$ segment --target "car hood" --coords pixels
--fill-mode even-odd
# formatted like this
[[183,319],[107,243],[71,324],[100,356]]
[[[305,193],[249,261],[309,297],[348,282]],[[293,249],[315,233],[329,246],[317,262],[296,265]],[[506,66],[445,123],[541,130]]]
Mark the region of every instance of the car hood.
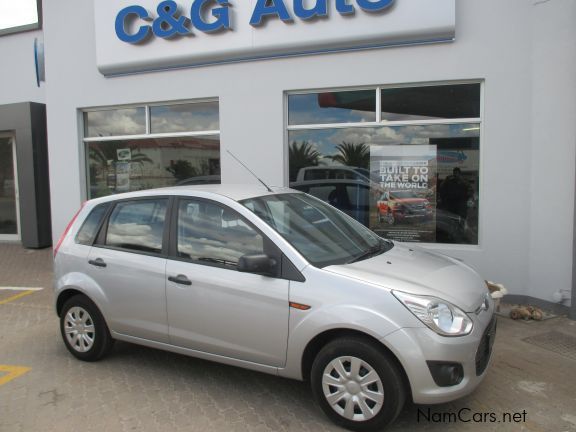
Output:
[[473,312],[480,306],[487,291],[486,284],[475,271],[466,265],[452,258],[417,247],[395,243],[394,247],[387,252],[369,259],[363,260],[355,263],[325,267],[325,271],[377,285],[390,290],[396,290],[419,295],[434,296],[448,301],[461,308],[466,312]]
[[395,198],[391,201],[397,202],[395,203],[410,204],[419,204],[427,202],[427,200],[423,198]]

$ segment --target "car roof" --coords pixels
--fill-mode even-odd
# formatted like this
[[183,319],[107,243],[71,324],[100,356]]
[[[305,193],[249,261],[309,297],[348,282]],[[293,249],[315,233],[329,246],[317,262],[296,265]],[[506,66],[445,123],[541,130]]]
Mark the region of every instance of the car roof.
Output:
[[94,203],[113,201],[124,199],[149,197],[170,195],[189,196],[196,196],[209,197],[210,195],[223,196],[236,201],[257,197],[285,193],[303,193],[299,191],[282,187],[271,187],[272,192],[268,191],[263,185],[247,184],[213,184],[209,185],[187,185],[153,189],[111,195],[90,201]]
[[312,180],[306,180],[293,182],[289,183],[292,188],[308,186],[321,185],[336,185],[340,184],[351,185],[355,185],[362,186],[368,188],[371,186],[364,181],[356,179],[316,179]]
[[322,165],[320,166],[312,166],[304,167],[304,170],[333,170],[340,169],[350,171],[350,170],[355,171],[362,168],[346,165]]

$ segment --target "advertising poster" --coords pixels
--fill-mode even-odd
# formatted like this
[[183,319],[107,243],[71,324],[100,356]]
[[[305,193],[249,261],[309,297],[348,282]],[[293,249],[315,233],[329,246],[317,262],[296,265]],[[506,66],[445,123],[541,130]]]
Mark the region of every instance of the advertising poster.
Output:
[[378,187],[373,187],[370,217],[370,228],[381,236],[394,240],[409,242],[436,242],[436,226],[435,219],[436,215],[437,149],[435,145],[387,145],[385,146],[371,146],[370,153],[370,166],[371,176],[378,179]]

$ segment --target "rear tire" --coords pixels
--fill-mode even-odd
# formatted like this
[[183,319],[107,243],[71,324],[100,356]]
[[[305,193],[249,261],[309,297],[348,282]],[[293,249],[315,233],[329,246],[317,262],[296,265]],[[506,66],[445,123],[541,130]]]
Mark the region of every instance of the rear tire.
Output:
[[60,317],[60,328],[62,337],[66,347],[70,353],[80,360],[90,362],[99,360],[105,356],[111,349],[114,342],[103,317],[96,305],[84,295],[77,295],[67,300],[62,309]]
[[403,408],[406,398],[406,390],[404,385],[402,372],[394,359],[375,343],[365,339],[348,337],[335,340],[323,347],[314,360],[311,372],[311,384],[314,397],[326,415],[335,423],[345,428],[355,431],[364,431],[381,430],[395,420]]

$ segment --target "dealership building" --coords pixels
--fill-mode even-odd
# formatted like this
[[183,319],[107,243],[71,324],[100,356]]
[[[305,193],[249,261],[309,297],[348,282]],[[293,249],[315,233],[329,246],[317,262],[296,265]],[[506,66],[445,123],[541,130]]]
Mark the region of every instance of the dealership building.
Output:
[[416,243],[465,261],[487,279],[505,284],[513,301],[543,305],[576,318],[575,206],[576,124],[576,2],[569,0],[249,0],[116,0],[58,1],[24,0],[21,12],[0,2],[0,53],[4,59],[0,74],[0,241],[18,241],[32,249],[54,244],[84,200],[117,193],[182,184],[259,182],[235,158],[239,159],[267,184],[294,187],[326,200],[385,237]]

